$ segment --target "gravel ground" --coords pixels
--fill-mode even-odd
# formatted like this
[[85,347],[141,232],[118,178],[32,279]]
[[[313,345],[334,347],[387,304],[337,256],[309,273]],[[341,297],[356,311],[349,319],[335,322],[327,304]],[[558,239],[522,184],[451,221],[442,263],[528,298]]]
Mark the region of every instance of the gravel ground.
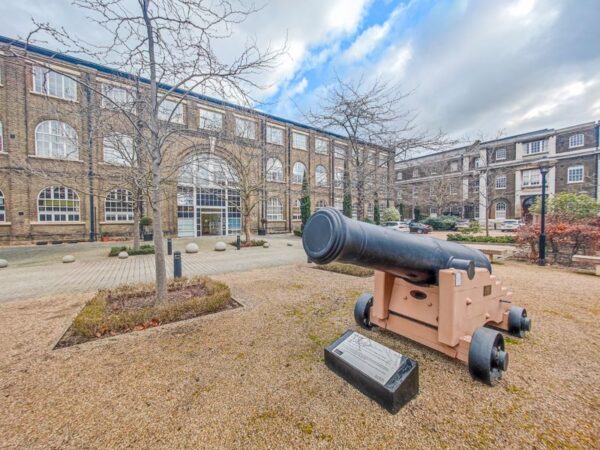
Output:
[[457,448],[592,448],[598,445],[600,416],[600,353],[599,348],[600,278],[512,262],[494,267],[497,275],[514,290],[515,301],[528,309],[533,321],[533,332],[525,341],[510,344],[510,369],[495,389],[471,380],[465,365],[381,330],[365,334],[420,362],[420,395],[396,415],[390,415],[327,369],[322,360],[323,347],[348,328],[353,328],[352,309],[356,295],[371,288],[372,278],[362,279],[313,269],[299,265],[215,277],[230,284],[235,297],[247,307],[56,351],[50,350],[89,296],[57,297],[0,305],[0,448]]

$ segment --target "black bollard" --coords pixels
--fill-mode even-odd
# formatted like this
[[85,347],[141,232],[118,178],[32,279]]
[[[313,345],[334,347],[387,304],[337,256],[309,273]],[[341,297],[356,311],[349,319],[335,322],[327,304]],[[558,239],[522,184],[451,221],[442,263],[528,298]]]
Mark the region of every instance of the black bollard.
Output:
[[236,240],[236,244],[237,250],[240,250],[241,246],[241,238],[239,234],[238,233]]
[[172,240],[170,237],[168,240],[167,238],[167,249],[168,255],[172,255],[173,251]]
[[174,251],[174,257],[173,261],[174,265],[173,264],[174,270],[174,278],[181,278],[182,276],[182,266],[181,253],[180,251],[176,251],[175,253]]

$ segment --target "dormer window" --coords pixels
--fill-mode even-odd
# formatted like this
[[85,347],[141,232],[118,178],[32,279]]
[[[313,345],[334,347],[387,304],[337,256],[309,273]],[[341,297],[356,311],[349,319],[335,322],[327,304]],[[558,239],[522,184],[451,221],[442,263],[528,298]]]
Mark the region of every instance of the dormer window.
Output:
[[528,142],[526,145],[526,151],[527,155],[541,153],[545,151],[546,149],[546,141],[544,140],[537,140],[539,141]]
[[584,135],[583,133],[579,133],[569,137],[569,149],[574,148],[580,147],[584,146]]

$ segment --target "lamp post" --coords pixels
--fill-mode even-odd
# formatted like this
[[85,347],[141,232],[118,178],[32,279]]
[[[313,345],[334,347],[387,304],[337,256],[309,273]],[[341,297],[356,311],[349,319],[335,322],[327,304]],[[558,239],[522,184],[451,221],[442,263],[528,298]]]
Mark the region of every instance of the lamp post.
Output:
[[539,241],[539,254],[538,265],[545,266],[545,252],[546,248],[545,225],[546,201],[546,177],[550,170],[556,163],[556,161],[545,157],[539,161],[538,166],[542,177],[541,212],[541,223]]

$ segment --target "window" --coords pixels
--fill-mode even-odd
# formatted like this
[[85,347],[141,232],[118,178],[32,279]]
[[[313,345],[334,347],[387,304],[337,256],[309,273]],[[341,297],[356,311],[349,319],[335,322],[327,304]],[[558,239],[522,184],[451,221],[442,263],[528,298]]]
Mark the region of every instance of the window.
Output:
[[541,185],[541,172],[537,169],[528,170],[522,171],[522,187],[533,187]]
[[530,155],[531,154],[535,154],[540,153],[545,151],[546,144],[546,140],[540,140],[538,141],[528,142],[526,145],[526,154]]
[[458,162],[456,161],[452,161],[450,165],[450,171],[454,172],[458,171]]
[[334,208],[340,211],[343,211],[343,199],[341,198],[335,198],[334,201]]
[[319,138],[315,138],[315,152],[319,154],[322,154],[326,155],[329,153],[328,148],[329,144],[327,140]]
[[284,138],[283,129],[278,127],[270,126],[266,126],[266,139],[267,143],[278,145],[283,145]]
[[448,191],[450,195],[454,195],[457,194],[457,188],[455,183],[454,182],[450,182],[448,186]]
[[335,158],[341,159],[345,159],[346,157],[346,147],[344,146],[335,145],[334,148],[334,154]]
[[301,201],[300,199],[296,199],[292,208],[292,220],[301,220]]
[[116,189],[108,193],[105,202],[105,221],[133,221],[133,196],[130,191],[123,189]]
[[219,112],[211,110],[199,108],[199,128],[202,129],[214,131],[218,131],[222,130],[223,126],[223,114]]
[[184,113],[183,104],[178,101],[174,100],[164,99],[160,104],[158,110],[158,118],[163,121],[174,123],[178,123],[182,124],[185,123],[184,118]]
[[475,168],[479,168],[482,167],[482,162],[481,158],[475,158],[474,162],[474,166]]
[[399,171],[396,174],[396,179],[400,181],[401,180],[403,179],[403,172]]
[[367,217],[372,220],[374,219],[374,206],[372,203],[368,203],[367,208]]
[[301,184],[303,180],[306,170],[306,168],[304,164],[300,162],[296,162],[293,167],[292,182],[292,183]]
[[357,214],[357,206],[358,205],[354,204],[352,206],[352,218],[355,220],[357,220],[358,215]]
[[501,200],[496,203],[495,208],[495,218],[498,219],[506,219],[507,204],[505,201]]
[[6,220],[5,200],[4,195],[1,190],[0,193],[0,222],[5,222]]
[[419,170],[416,168],[414,168],[412,173],[412,177],[415,178],[419,176]]
[[3,139],[3,126],[1,120],[0,123],[0,153],[4,152],[4,149],[3,144],[4,144]]
[[61,186],[53,186],[43,189],[38,196],[38,222],[78,222],[80,219],[80,201],[76,192],[69,188]]
[[568,173],[567,182],[570,183],[580,183],[584,181],[584,168],[583,164],[578,166],[573,166],[568,168]]
[[254,121],[237,117],[236,118],[236,136],[246,139],[256,139],[256,125]]
[[133,96],[126,88],[109,84],[102,84],[102,89],[101,106],[107,108],[124,107],[133,106]]
[[322,200],[318,200],[316,204],[316,209],[318,209],[327,207],[327,205],[326,201]]
[[76,131],[69,125],[59,121],[51,120],[42,122],[35,128],[35,155],[43,157],[61,159],[78,160],[77,136]]
[[505,175],[499,175],[501,176],[497,176],[495,180],[495,185],[496,189],[506,189],[507,185],[507,176]]
[[292,144],[293,148],[304,150],[308,150],[308,136],[304,134],[293,132],[292,135]]
[[73,101],[77,101],[77,89],[75,80],[62,74],[37,66],[33,67],[33,92]]
[[569,137],[569,148],[583,147],[584,143],[584,134],[582,133],[578,133],[580,134],[576,134]]
[[268,199],[267,206],[267,220],[272,221],[283,221],[283,207],[281,202],[277,197],[273,197]]
[[334,187],[337,188],[343,188],[344,178],[344,169],[338,168],[337,167],[334,171]]
[[283,182],[283,168],[282,164],[278,159],[274,158],[269,158],[267,161],[267,170],[266,175],[267,181]]
[[325,167],[319,164],[316,168],[315,172],[316,180],[316,185],[319,186],[327,186],[327,171]]
[[121,134],[112,134],[103,138],[103,158],[104,162],[117,165],[123,165],[132,166],[135,158],[133,150],[133,139],[129,136]]
[[505,160],[507,156],[506,149],[507,148],[499,148],[495,150],[495,159],[496,161]]

